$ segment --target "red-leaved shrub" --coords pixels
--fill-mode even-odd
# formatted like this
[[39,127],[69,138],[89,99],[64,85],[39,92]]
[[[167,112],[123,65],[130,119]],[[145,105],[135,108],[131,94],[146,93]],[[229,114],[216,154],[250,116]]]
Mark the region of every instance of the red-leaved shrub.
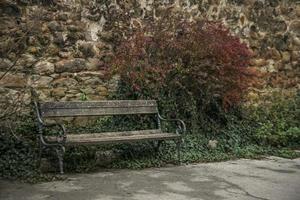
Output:
[[194,99],[202,99],[204,96],[218,99],[225,109],[240,102],[245,92],[254,82],[255,71],[247,66],[251,57],[251,53],[246,44],[242,43],[238,37],[232,35],[228,29],[221,23],[204,20],[192,21],[175,18],[166,17],[155,21],[145,23],[143,27],[138,28],[126,37],[116,48],[115,56],[111,64],[114,72],[120,75],[121,81],[129,86],[132,92],[153,98],[159,98],[164,91],[184,91],[186,95],[190,96]]

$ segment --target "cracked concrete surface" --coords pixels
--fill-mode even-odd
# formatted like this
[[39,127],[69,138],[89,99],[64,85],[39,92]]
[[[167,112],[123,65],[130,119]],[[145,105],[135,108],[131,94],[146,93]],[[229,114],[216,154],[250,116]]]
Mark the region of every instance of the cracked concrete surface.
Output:
[[244,159],[217,163],[199,164],[166,168],[147,169],[138,171],[128,170],[124,170],[86,174],[67,175],[68,179],[64,181],[57,181],[32,185],[15,182],[4,181],[0,181],[0,199],[3,200],[155,200],[240,200],[300,200],[300,159],[296,159],[292,160],[274,157],[271,157],[263,160],[250,160]]

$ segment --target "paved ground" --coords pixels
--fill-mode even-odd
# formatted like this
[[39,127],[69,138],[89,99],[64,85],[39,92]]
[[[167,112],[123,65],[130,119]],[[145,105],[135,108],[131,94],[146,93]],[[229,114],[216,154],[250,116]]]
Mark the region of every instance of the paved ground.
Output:
[[273,157],[263,160],[248,160],[244,159],[219,163],[202,164],[156,169],[149,169],[138,171],[123,170],[108,172],[102,172],[91,174],[68,175],[68,180],[37,184],[33,185],[12,182],[0,181],[0,200],[15,200],[221,200],[226,199],[235,200],[300,200],[300,159],[291,160]]

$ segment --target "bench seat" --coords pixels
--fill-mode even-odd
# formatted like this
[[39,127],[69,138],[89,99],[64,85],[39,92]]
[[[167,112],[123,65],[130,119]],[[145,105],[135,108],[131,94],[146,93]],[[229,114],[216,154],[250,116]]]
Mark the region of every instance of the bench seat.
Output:
[[[162,132],[162,131],[158,129],[153,129],[155,130],[143,130],[135,131],[113,132],[94,133],[84,134],[67,134],[66,141],[66,145],[73,146],[71,145],[90,144],[95,144],[116,143],[120,143],[137,141],[162,140],[170,140],[179,139],[182,137],[179,135],[174,133],[170,133]],[[57,141],[57,137],[55,136],[45,136],[45,139],[50,142],[55,142]]]

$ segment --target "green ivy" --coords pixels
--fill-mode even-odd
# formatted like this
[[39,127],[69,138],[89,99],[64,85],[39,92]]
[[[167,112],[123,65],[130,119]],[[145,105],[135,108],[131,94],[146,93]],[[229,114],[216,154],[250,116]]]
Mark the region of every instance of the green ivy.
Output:
[[257,128],[254,137],[257,141],[264,145],[269,145],[277,147],[299,146],[300,144],[300,93],[294,98],[285,99],[283,96],[275,92],[268,101],[272,103],[262,105],[258,107],[251,109],[251,119],[257,123]]
[[[269,155],[274,155],[289,158],[294,158],[300,155],[292,149],[300,147],[299,132],[299,95],[293,99],[285,100],[276,99],[269,106],[242,108],[242,107],[234,109],[229,112],[219,111],[218,115],[216,109],[212,108],[203,112],[195,111],[195,107],[191,105],[186,105],[187,112],[181,112],[182,108],[174,99],[162,98],[159,102],[161,113],[167,117],[176,117],[184,119],[188,125],[188,131],[182,150],[182,163],[207,162],[212,162],[238,158],[258,158]],[[70,147],[66,149],[65,160],[65,172],[92,172],[102,167],[109,168],[122,168],[139,169],[147,167],[159,167],[177,163],[177,155],[175,143],[170,141],[164,143],[158,153],[154,152],[152,143],[121,144],[115,145]],[[14,134],[8,129],[2,128],[0,136],[0,157],[0,177],[25,180],[31,182],[54,180],[63,178],[54,174],[45,174],[40,171],[37,164],[38,142],[36,135],[37,131],[33,119],[27,116],[20,123],[16,123],[16,128]],[[77,127],[72,124],[66,124],[69,131],[87,132],[134,130],[150,128],[155,128],[155,117],[140,115],[136,116],[125,116],[103,117],[95,120],[85,126]],[[117,159],[112,162],[102,165],[95,161],[97,152],[109,150],[118,155]],[[57,170],[57,159],[53,151],[49,151],[45,156],[53,166]],[[215,140],[219,143],[215,149],[208,148],[209,140]],[[170,124],[165,124],[164,129],[175,130]],[[122,96],[114,96],[113,99],[122,99]],[[185,99],[191,103],[192,100]]]

